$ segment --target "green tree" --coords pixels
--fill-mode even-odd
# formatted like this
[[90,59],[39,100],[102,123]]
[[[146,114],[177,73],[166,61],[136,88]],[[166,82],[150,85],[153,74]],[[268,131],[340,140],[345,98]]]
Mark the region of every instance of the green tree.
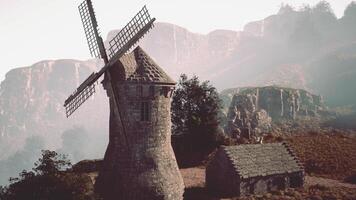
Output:
[[41,158],[35,163],[35,166],[32,171],[23,170],[17,178],[10,178],[10,186],[0,188],[0,200],[21,200],[34,199],[38,200],[47,199],[55,200],[88,199],[92,199],[89,189],[90,178],[82,175],[67,172],[66,169],[71,166],[70,161],[63,155],[57,154],[55,151],[43,150]]
[[[185,74],[182,74],[176,89],[173,95],[171,111],[172,111],[173,146],[175,147],[176,154],[182,153],[177,151],[181,149],[188,154],[193,152],[205,154],[209,152],[217,146],[220,142],[218,135],[219,129],[219,119],[218,114],[221,108],[221,102],[215,87],[212,86],[208,81],[200,82],[197,76],[193,76],[190,80]],[[179,140],[175,138],[185,138]],[[176,141],[181,141],[178,145]]]
[[42,152],[42,157],[36,162],[35,163],[35,168],[33,168],[33,171],[38,175],[55,175],[59,174],[64,170],[70,167],[71,166],[71,162],[67,159],[65,155],[59,154],[54,151],[44,150]]

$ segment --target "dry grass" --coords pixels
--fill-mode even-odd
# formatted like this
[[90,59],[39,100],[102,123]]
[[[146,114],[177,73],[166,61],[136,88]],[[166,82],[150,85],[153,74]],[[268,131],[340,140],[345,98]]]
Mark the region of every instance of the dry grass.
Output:
[[301,135],[288,138],[287,140],[299,158],[304,164],[305,169],[308,174],[320,176],[335,179],[343,180],[348,177],[354,174],[356,170],[356,138],[343,135],[321,134],[314,133],[314,134]]
[[[229,198],[235,200],[241,200],[274,199],[282,200],[286,199],[303,200],[335,200],[339,199],[348,200],[356,200],[356,185],[341,183],[345,178],[350,176],[356,172],[356,138],[339,134],[327,134],[313,133],[287,137],[277,137],[269,138],[268,141],[271,142],[286,140],[290,145],[299,158],[305,165],[307,175],[323,177],[325,178],[307,177],[304,188],[292,189],[288,189],[284,191],[279,191],[261,195],[237,198]],[[186,191],[183,199],[199,200],[197,199],[212,200],[216,200],[221,199],[213,196],[205,189],[205,170],[203,166],[193,168],[181,169],[182,175],[186,184]]]

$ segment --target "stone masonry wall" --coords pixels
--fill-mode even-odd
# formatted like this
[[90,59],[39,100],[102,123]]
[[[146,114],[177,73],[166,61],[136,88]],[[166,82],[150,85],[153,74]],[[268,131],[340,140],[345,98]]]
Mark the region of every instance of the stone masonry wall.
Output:
[[[99,175],[97,185],[98,191],[107,199],[170,199],[183,199],[184,185],[175,157],[171,144],[170,94],[171,90],[171,86],[131,84],[129,83],[117,83],[116,90],[119,95],[119,108],[123,123],[118,120],[118,116],[115,115],[112,98],[110,98],[110,140],[104,160],[104,165],[103,169]],[[148,102],[149,118],[147,121],[141,121],[141,110],[142,102]]]
[[209,191],[219,196],[238,196],[240,193],[239,189],[240,179],[226,154],[222,151],[217,151],[214,157],[206,167],[206,186]]

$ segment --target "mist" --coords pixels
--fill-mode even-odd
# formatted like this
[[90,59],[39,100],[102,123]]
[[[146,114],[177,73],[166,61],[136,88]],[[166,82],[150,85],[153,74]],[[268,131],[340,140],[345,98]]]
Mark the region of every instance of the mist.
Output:
[[[61,147],[57,149],[49,149],[51,150],[55,150],[56,152],[67,156],[68,159],[74,164],[81,160],[85,159],[89,159],[102,158],[104,155],[108,141],[108,137],[99,137],[94,134],[89,132],[82,127],[74,127],[63,132],[61,136]],[[10,156],[6,159],[0,160],[0,185],[7,185],[10,177],[17,177],[19,173],[23,170],[30,170],[34,167],[34,163],[40,158],[41,154],[41,150],[46,149],[45,140],[43,136],[38,135],[36,136],[31,136],[27,138],[23,147],[14,154]]]

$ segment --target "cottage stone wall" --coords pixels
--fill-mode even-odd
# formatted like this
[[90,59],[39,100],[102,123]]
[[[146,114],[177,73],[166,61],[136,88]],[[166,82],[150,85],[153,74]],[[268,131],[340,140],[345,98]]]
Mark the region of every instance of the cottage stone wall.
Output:
[[214,158],[208,165],[206,169],[206,186],[209,191],[220,196],[238,196],[240,193],[240,177],[236,173],[236,172],[225,153],[221,151],[218,151]]
[[[110,137],[109,144],[104,159],[103,168],[99,174],[96,186],[97,191],[106,199],[137,199],[174,200],[183,198],[184,186],[183,180],[179,171],[173,150],[171,146],[171,131],[170,98],[172,90],[172,86],[166,85],[144,84],[139,84],[117,81],[114,87],[114,89],[118,96],[119,109],[117,111],[114,104],[113,96],[109,91],[108,93],[110,100]],[[141,115],[142,109],[142,103],[146,103],[148,106],[149,115],[147,120],[142,121]]]
[[264,194],[271,191],[282,190],[283,190],[287,188],[295,188],[303,186],[304,181],[302,172],[295,172],[297,173],[292,173],[278,174],[271,176],[259,177],[255,177],[247,179],[241,180],[240,184],[240,188],[239,188],[241,197],[242,196],[246,196],[256,194]]

